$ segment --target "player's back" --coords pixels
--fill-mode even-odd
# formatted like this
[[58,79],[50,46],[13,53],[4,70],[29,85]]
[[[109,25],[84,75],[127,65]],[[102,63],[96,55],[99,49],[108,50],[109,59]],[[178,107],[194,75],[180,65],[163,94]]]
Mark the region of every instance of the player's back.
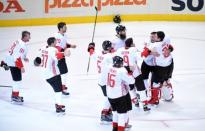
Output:
[[96,51],[96,53],[92,55],[92,59],[93,57],[96,62],[97,68],[98,75],[99,74],[102,72],[102,63],[104,59],[106,54],[101,51]]
[[126,95],[127,94],[129,89],[128,90],[128,85],[130,84],[134,84],[134,78],[130,75],[129,75],[124,67],[118,68],[114,67],[110,67],[108,71],[107,80],[108,80],[107,83],[107,93],[108,97],[114,99],[114,98],[118,98]]
[[15,63],[16,59],[20,58],[23,59],[25,58],[28,50],[25,42],[24,42],[20,39],[16,41],[15,41],[11,47],[10,48],[5,60],[8,65],[11,66],[15,66]]
[[154,47],[153,46],[154,51],[155,51],[160,55],[158,56],[157,56],[153,59],[155,59],[155,64],[158,66],[163,66],[161,67],[169,66],[171,64],[172,60],[172,56],[168,50],[169,50],[169,44],[162,42],[155,42]]
[[112,63],[112,54],[110,53],[106,53],[106,54],[102,52],[103,53],[98,54],[97,59],[97,66],[99,75],[98,79],[98,83],[101,85],[106,85],[107,81],[107,77],[106,74],[108,71],[109,64],[110,66]]
[[45,79],[48,79],[53,77],[57,75],[59,75],[59,70],[57,66],[58,61],[56,57],[57,49],[54,47],[46,47],[48,48],[43,48],[40,50],[41,54],[41,60],[42,58],[41,66],[44,70],[44,75]]
[[122,57],[124,61],[124,66],[132,66],[136,65],[139,60],[138,54],[137,51],[138,51],[137,48],[133,47],[127,48],[123,47],[119,49],[118,48],[117,55],[118,55]]

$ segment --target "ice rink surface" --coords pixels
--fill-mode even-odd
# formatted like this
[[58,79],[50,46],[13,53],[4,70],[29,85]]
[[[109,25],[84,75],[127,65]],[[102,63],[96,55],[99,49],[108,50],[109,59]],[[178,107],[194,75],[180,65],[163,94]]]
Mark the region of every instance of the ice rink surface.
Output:
[[[33,66],[33,60],[38,53],[38,49],[46,45],[47,38],[54,35],[57,31],[57,26],[16,27],[4,28],[0,28],[0,60],[2,60],[7,50],[15,40],[20,38],[22,30],[27,30],[31,32],[31,39],[28,45],[29,52],[28,53],[29,63],[25,63],[26,72],[23,76],[22,86],[21,91],[25,101],[23,105],[15,105],[10,103],[11,88],[5,87],[0,87],[0,131],[112,131],[111,125],[100,125],[100,114],[102,107],[103,96],[101,90],[97,84],[97,74],[95,62],[91,60],[90,71],[86,74],[88,59],[87,46],[92,36],[93,24],[77,24],[73,25],[67,25],[68,29],[67,34],[69,38],[69,42],[77,45],[77,49],[71,49],[71,55],[67,60],[69,71],[67,82],[71,96],[63,98],[66,108],[66,116],[57,116],[54,109],[54,93],[51,87],[45,81],[42,77],[42,73],[40,69]],[[141,48],[144,42],[148,40],[150,32],[162,30],[171,38],[171,42],[175,49],[173,53],[175,66],[172,82],[174,90],[175,97],[173,102],[169,103],[162,101],[158,107],[152,107],[151,113],[144,113],[141,109],[134,108],[130,115],[130,124],[132,124],[132,131],[205,131],[205,36],[205,22],[199,22],[195,23],[193,22],[131,22],[127,23],[121,23],[127,27],[127,36],[133,38],[137,47]],[[96,48],[100,50],[103,40],[113,40],[115,35],[115,29],[116,25],[112,23],[97,23],[95,36]],[[0,72],[0,85],[4,85],[8,86],[13,85],[9,71],[4,71],[1,67]]]

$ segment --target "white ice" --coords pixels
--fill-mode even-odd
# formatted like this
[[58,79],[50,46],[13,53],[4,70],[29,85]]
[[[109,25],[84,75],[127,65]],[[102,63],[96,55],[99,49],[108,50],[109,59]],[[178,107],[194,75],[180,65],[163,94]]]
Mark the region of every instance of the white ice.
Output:
[[[77,44],[77,48],[71,50],[71,55],[67,60],[69,72],[67,85],[71,94],[68,98],[63,98],[66,106],[66,115],[60,117],[55,114],[54,101],[54,94],[52,88],[42,79],[40,69],[33,66],[33,60],[36,55],[39,48],[46,45],[46,39],[57,32],[57,26],[20,27],[0,28],[0,59],[1,61],[12,42],[19,38],[22,30],[27,30],[31,32],[31,39],[28,45],[29,50],[28,55],[30,62],[25,64],[26,72],[23,76],[22,86],[21,90],[25,100],[24,105],[15,105],[10,103],[11,88],[4,87],[0,87],[0,131],[43,131],[47,130],[52,131],[112,131],[111,125],[100,125],[100,114],[102,107],[103,96],[101,90],[97,84],[97,75],[95,63],[91,60],[90,70],[87,76],[86,72],[88,60],[87,46],[92,36],[93,24],[78,24],[74,25],[68,25],[67,35],[69,36],[69,42]],[[153,107],[150,113],[145,113],[141,110],[134,108],[130,115],[130,122],[133,126],[131,130],[136,131],[204,131],[205,129],[205,45],[205,23],[201,22],[129,22],[124,24],[127,28],[128,37],[133,37],[136,45],[141,47],[148,38],[150,32],[155,31],[162,30],[170,37],[175,49],[173,55],[174,57],[175,67],[172,81],[173,85],[175,98],[173,102],[169,103],[161,101],[159,107]],[[111,23],[97,23],[95,38],[94,40],[97,44],[97,49],[101,50],[101,44],[103,40],[112,40],[115,34],[115,24]],[[9,71],[4,71],[2,67],[0,70],[0,85],[13,85]]]

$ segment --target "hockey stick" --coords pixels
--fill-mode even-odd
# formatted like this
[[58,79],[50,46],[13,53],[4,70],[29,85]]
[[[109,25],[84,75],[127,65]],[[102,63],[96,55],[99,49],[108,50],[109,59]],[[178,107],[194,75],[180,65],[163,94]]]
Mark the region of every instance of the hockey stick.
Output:
[[[96,5],[95,7],[96,13],[94,26],[92,38],[92,42],[93,42],[95,33],[96,24],[98,12]],[[88,75],[90,64],[90,58],[91,56],[89,54],[89,58],[87,68],[87,73]]]
[[12,88],[12,86],[0,85],[0,87],[11,88]]

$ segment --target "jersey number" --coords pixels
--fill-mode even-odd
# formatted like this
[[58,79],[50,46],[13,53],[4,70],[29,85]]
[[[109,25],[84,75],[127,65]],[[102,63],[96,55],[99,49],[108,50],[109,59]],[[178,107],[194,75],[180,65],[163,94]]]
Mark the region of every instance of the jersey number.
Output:
[[126,54],[125,56],[123,56],[124,63],[128,64],[125,66],[129,66],[129,58]]
[[115,85],[115,80],[114,79],[115,75],[113,74],[108,73],[108,84],[110,87],[114,87]]
[[41,66],[46,68],[48,57],[48,55],[44,54],[42,54],[42,65]]

